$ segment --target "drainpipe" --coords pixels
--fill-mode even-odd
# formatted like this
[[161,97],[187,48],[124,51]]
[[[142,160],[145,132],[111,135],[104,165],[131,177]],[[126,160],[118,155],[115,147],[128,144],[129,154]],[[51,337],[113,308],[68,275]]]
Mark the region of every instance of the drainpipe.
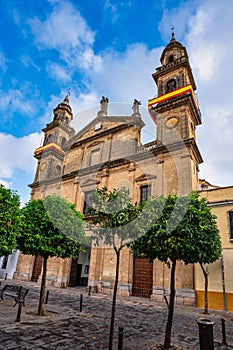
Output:
[[225,281],[224,266],[224,258],[223,254],[221,258],[222,274],[222,282],[223,294],[224,310],[225,311],[227,311],[226,302],[226,296],[225,285]]

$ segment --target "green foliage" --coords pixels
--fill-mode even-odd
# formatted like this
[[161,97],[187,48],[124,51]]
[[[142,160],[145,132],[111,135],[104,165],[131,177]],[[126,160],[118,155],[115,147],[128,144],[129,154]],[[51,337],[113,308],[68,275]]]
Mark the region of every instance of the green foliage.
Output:
[[76,211],[73,204],[68,203],[65,199],[54,195],[55,196],[48,196],[44,201],[40,200],[34,200],[26,204],[26,206],[22,209],[24,229],[18,237],[17,242],[18,247],[22,252],[24,254],[31,254],[37,256],[39,255],[45,258],[52,257],[57,257],[64,258],[69,257],[76,258],[81,250],[81,246],[85,243],[84,228],[84,223],[81,214]]
[[90,226],[94,233],[95,233],[93,237],[97,245],[101,242],[103,242],[108,245],[113,245],[115,249],[117,246],[122,248],[126,243],[138,237],[137,223],[137,219],[142,209],[141,205],[131,204],[131,201],[128,190],[124,188],[119,190],[115,189],[112,191],[108,191],[106,187],[92,192],[90,199],[92,205],[89,209],[88,212],[91,217]]
[[[182,260],[186,263],[211,263],[218,259],[221,255],[221,242],[216,222],[216,217],[212,214],[210,209],[207,205],[205,199],[200,199],[198,193],[194,192],[186,197],[179,197],[175,195],[169,195],[166,199],[162,196],[152,198],[150,203],[151,215],[153,215],[153,207],[155,207],[155,221],[149,230],[137,240],[131,244],[131,248],[136,256],[142,256],[149,257],[153,259],[157,258],[165,263],[169,263],[169,261]],[[164,206],[160,216],[157,208]]]
[[13,248],[15,248],[16,242],[16,234],[20,231],[21,227],[20,222],[20,200],[18,195],[13,190],[7,189],[2,185],[0,185],[0,256],[7,255],[11,253]]

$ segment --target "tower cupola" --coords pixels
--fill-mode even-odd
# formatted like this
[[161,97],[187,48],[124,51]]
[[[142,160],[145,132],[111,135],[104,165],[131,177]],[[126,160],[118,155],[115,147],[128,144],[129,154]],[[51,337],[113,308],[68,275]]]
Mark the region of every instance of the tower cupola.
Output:
[[53,122],[57,121],[63,124],[67,125],[71,124],[70,123],[73,119],[72,109],[69,103],[69,99],[67,94],[63,102],[59,103],[57,107],[53,110],[54,116]]

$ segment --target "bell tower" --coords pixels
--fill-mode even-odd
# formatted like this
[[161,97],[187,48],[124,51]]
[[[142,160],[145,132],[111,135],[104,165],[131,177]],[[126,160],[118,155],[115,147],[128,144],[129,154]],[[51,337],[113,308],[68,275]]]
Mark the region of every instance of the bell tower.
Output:
[[35,158],[37,158],[38,162],[37,169],[34,182],[30,187],[38,187],[41,183],[46,181],[53,177],[61,176],[62,172],[62,168],[67,142],[69,141],[70,137],[74,135],[75,131],[70,125],[73,118],[72,110],[70,105],[68,96],[66,96],[63,102],[60,103],[53,111],[53,121],[46,125],[46,127],[42,130],[44,133],[44,139],[42,147],[37,148],[34,153]]
[[[157,87],[157,97],[148,101],[148,107],[151,115],[157,125],[157,142],[164,146],[168,150],[173,150],[177,155],[180,151],[180,156],[183,160],[179,164],[180,169],[185,169],[184,173],[179,175],[188,178],[186,182],[178,193],[183,194],[197,189],[198,175],[198,165],[203,161],[196,143],[196,127],[201,124],[201,115],[195,94],[196,86],[190,65],[188,55],[185,47],[175,39],[173,31],[172,36],[170,41],[163,51],[160,59],[161,64],[152,75]],[[185,151],[182,157],[182,149]]]

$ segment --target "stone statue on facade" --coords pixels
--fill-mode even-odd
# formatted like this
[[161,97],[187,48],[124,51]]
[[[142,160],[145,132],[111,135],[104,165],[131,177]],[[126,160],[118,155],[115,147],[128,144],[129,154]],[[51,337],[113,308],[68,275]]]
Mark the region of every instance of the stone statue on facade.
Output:
[[108,102],[109,101],[107,97],[102,96],[102,98],[100,102],[100,111],[98,112],[98,116],[107,116]]
[[140,115],[139,108],[140,104],[141,106],[141,101],[139,101],[136,99],[135,98],[133,104],[132,108],[133,110],[133,115]]

